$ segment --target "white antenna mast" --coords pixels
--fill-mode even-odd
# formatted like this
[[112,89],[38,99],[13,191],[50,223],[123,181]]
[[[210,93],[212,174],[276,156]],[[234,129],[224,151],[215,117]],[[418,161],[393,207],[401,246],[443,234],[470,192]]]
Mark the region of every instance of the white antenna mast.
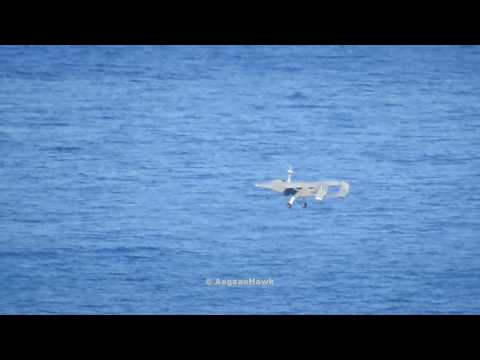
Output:
[[291,181],[292,176],[294,172],[291,165],[290,164],[288,171],[287,170],[288,174],[287,182],[290,183]]

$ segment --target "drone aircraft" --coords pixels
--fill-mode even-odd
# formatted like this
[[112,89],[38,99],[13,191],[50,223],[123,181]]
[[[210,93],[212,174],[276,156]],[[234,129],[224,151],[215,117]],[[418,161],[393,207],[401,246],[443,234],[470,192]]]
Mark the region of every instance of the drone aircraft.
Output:
[[[302,199],[303,204],[303,208],[307,208],[307,203],[305,199],[308,197],[313,197],[318,201],[322,201],[325,197],[345,198],[349,192],[350,186],[347,182],[334,180],[328,181],[305,182],[303,181],[292,181],[293,170],[290,166],[288,170],[288,176],[287,180],[273,180],[273,181],[255,184],[256,187],[267,189],[277,192],[283,193],[284,196],[290,196],[289,200],[287,204],[288,208],[291,208],[296,199]],[[329,191],[334,188],[333,192]]]

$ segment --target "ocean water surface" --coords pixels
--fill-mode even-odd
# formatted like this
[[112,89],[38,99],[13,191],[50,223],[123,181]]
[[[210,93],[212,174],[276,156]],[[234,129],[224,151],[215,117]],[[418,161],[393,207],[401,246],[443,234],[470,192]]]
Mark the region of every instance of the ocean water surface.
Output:
[[[480,46],[0,46],[0,314],[480,314]],[[286,208],[287,198],[253,186],[257,182],[286,178],[288,165],[294,166],[296,180],[340,179],[351,183],[351,192],[345,200],[309,201],[309,208]],[[206,284],[216,280],[272,279],[272,286],[219,286]]]

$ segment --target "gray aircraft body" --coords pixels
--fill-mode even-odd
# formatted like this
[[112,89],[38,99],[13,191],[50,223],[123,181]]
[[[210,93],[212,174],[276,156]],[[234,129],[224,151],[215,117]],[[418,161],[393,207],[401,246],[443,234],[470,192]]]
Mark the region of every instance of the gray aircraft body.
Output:
[[304,208],[307,207],[307,203],[305,199],[308,197],[314,197],[316,201],[321,201],[327,197],[345,198],[349,192],[350,186],[347,182],[343,181],[331,180],[311,182],[299,181],[292,181],[292,177],[293,171],[291,167],[288,170],[288,176],[287,180],[273,180],[273,181],[256,184],[256,187],[267,189],[277,192],[290,197],[287,206],[291,208],[296,199],[302,199]]

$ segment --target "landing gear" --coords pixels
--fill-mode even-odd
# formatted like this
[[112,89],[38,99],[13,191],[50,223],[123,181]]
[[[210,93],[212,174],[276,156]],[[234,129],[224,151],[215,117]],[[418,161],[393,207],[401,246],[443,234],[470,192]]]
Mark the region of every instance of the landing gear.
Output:
[[[288,208],[292,208],[293,202],[294,201],[289,201],[287,204],[287,206]],[[303,208],[307,208],[307,202],[303,202],[302,206]]]
[[291,196],[287,204],[288,208],[291,208],[293,204],[296,199],[296,197],[295,196]]

